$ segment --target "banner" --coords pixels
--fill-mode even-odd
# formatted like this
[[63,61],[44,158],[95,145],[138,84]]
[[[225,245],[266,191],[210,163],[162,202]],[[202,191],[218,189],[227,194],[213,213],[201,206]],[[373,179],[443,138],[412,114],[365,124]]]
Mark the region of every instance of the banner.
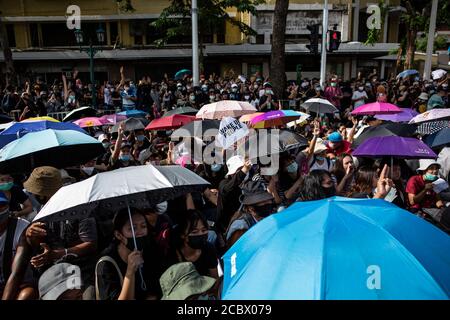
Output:
[[218,135],[216,137],[218,144],[222,146],[224,149],[228,149],[230,147],[235,143],[241,139],[247,136],[249,133],[248,127],[243,123],[236,119],[231,117],[224,117],[221,122]]

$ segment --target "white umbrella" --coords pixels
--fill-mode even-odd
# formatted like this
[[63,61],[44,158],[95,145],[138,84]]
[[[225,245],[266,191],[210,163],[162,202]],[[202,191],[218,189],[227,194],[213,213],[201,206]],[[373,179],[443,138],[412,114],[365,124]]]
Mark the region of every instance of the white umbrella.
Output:
[[306,101],[301,105],[305,110],[314,112],[318,114],[323,113],[335,113],[340,111],[332,104],[332,103],[325,99],[319,98],[312,98]]
[[220,120],[224,117],[239,117],[243,115],[248,114],[254,113],[257,111],[256,108],[249,103],[244,101],[226,100],[220,101],[205,105],[197,112],[196,117],[200,119],[216,119]]
[[432,72],[431,73],[433,80],[436,80],[441,78],[447,74],[447,71],[446,71],[442,69],[437,69],[439,70],[435,70]]
[[301,117],[297,120],[292,121],[287,123],[286,126],[288,127],[292,127],[298,124],[301,124],[311,117],[311,115],[303,113],[302,113]]
[[409,121],[409,124],[421,123],[428,122],[445,119],[450,118],[450,109],[444,109],[436,108],[417,115]]

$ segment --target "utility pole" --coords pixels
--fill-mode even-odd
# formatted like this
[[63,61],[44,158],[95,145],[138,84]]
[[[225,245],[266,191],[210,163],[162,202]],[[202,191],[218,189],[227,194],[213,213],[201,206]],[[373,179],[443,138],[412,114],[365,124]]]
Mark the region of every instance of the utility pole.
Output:
[[320,80],[320,84],[323,90],[325,89],[326,65],[326,57],[327,53],[326,44],[327,40],[328,22],[328,0],[324,0],[323,19],[322,32],[321,61]]
[[430,21],[428,35],[426,58],[423,77],[424,80],[429,80],[430,78],[431,69],[432,63],[432,56],[433,50],[434,38],[436,23],[438,0],[433,0],[432,5]]
[[192,10],[191,14],[192,18],[192,55],[193,81],[193,85],[196,86],[199,84],[199,64],[198,41],[198,15],[197,0],[192,0]]

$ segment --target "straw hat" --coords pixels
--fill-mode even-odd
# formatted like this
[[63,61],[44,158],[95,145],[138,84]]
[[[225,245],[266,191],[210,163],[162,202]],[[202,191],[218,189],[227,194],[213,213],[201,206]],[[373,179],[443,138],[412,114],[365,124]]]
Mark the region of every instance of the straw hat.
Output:
[[314,150],[314,154],[318,154],[322,153],[322,152],[327,150],[327,148],[324,142],[321,138],[317,138]]
[[53,167],[49,166],[43,166],[35,168],[28,179],[23,184],[27,191],[31,192],[33,194],[41,196],[45,196],[50,197],[54,195],[58,189],[60,189],[63,185],[61,174],[59,170]]

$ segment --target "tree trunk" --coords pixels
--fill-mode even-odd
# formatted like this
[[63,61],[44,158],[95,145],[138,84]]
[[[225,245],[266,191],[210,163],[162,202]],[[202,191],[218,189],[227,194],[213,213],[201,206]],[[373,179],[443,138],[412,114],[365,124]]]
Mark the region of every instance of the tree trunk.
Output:
[[6,85],[16,85],[16,81],[14,65],[12,57],[12,53],[10,48],[7,36],[6,26],[4,23],[2,18],[0,16],[0,47],[2,50],[4,56],[4,60],[6,68],[6,72],[5,77],[6,81]]
[[414,61],[415,45],[416,40],[417,30],[413,29],[409,29],[407,33],[407,42],[406,55],[404,67],[406,69],[404,70],[411,69]]
[[276,96],[281,99],[283,95],[286,84],[285,63],[285,43],[286,21],[288,10],[289,0],[277,0],[275,5],[274,14],[274,19],[272,37],[271,57],[270,78]]

